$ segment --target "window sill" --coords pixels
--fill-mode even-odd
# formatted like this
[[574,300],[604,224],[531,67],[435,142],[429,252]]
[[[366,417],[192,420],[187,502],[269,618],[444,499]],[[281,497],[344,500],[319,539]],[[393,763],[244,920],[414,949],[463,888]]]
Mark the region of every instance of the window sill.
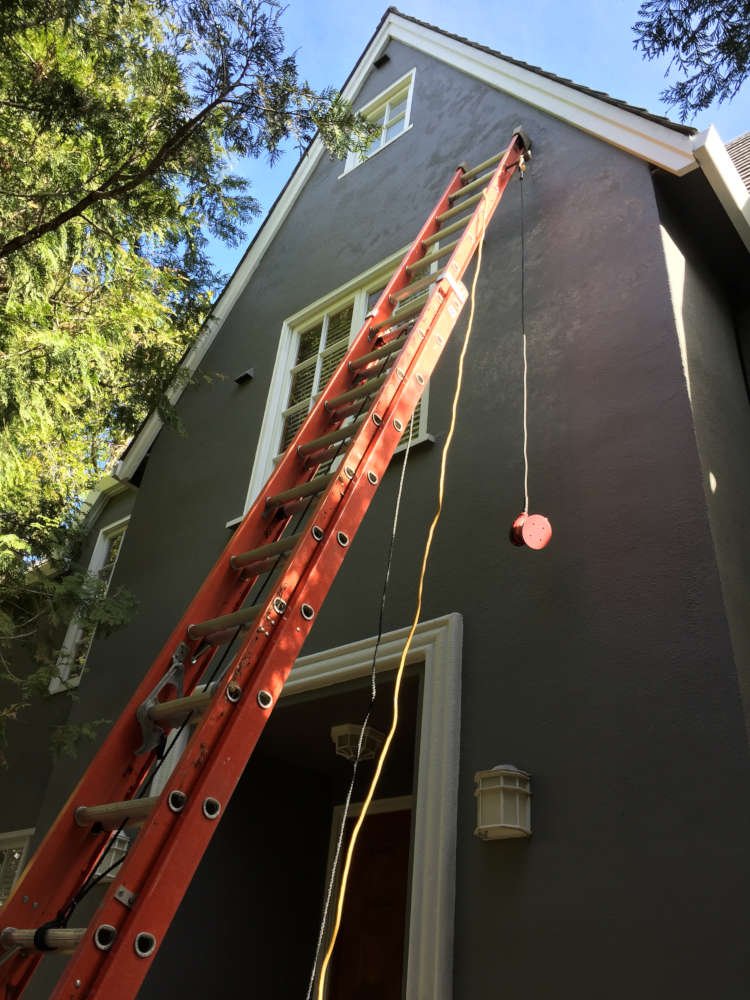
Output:
[[[435,436],[426,432],[419,432],[414,438],[411,443],[410,450],[416,447],[426,443],[434,444],[436,440]],[[406,441],[398,446],[394,452],[394,455],[401,453],[406,449]]]
[[405,129],[396,136],[386,142],[370,155],[363,160],[357,161],[350,166],[345,168],[343,172],[336,179],[341,179],[359,167],[369,162],[380,153],[394,143],[414,127],[412,122]]

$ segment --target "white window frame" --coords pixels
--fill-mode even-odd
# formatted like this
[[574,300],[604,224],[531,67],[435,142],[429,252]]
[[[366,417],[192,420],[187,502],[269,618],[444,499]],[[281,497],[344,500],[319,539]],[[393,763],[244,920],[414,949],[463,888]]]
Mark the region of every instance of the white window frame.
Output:
[[[78,687],[86,667],[85,663],[75,676],[70,677],[73,656],[83,632],[82,625],[73,618],[68,627],[63,642],[57,664],[57,675],[50,680],[49,689],[50,695],[72,690]],[[105,564],[109,549],[110,539],[128,524],[131,515],[127,515],[104,526],[99,532],[87,569],[89,575],[96,576]],[[120,548],[110,574],[114,574],[121,550]],[[87,654],[87,661],[90,654],[91,645]]]
[[[283,412],[287,407],[292,377],[292,369],[295,365],[300,334],[321,320],[325,314],[335,312],[353,300],[354,305],[350,336],[350,343],[359,331],[366,317],[368,296],[387,282],[405,253],[405,248],[363,273],[284,321],[252,468],[243,513],[247,513],[271,474],[277,446],[280,441],[283,427]],[[411,443],[411,447],[433,438],[427,433],[429,392],[429,383],[423,392],[419,423]],[[241,521],[241,516],[227,522],[227,527],[232,527]]]
[[359,109],[359,113],[370,119],[376,118],[383,110],[387,115],[392,97],[408,86],[404,119],[404,128],[396,135],[386,140],[385,136],[390,123],[387,117],[384,121],[383,128],[377,142],[377,146],[368,150],[365,154],[350,151],[347,155],[343,172],[340,177],[344,176],[360,165],[366,162],[393,143],[412,128],[411,114],[416,68],[412,68],[409,72],[402,76],[368,103]]
[[[0,833],[0,850],[11,850],[15,849],[21,851],[21,856],[17,862],[10,887],[10,892],[12,892],[13,887],[24,869],[29,849],[30,842],[35,832],[35,828],[27,828],[18,830]],[[0,896],[0,905],[4,904],[9,897],[5,897],[5,899]]]
[[[422,698],[417,740],[418,753],[416,790],[412,827],[412,853],[404,1000],[452,1000],[453,988],[454,913],[459,766],[460,756],[462,617],[456,612],[439,618],[419,623],[406,662],[422,668]],[[374,637],[298,658],[282,692],[282,698],[369,677],[376,643]],[[410,629],[406,628],[384,634],[378,648],[377,672],[393,672],[398,665]]]

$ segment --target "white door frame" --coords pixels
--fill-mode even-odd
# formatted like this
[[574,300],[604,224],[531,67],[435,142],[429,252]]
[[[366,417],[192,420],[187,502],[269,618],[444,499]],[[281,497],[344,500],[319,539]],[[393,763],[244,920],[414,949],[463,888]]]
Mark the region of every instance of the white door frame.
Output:
[[[414,804],[414,832],[409,919],[405,1000],[448,1000],[452,997],[456,834],[459,765],[462,617],[454,613],[419,624],[406,663],[423,665],[423,677],[416,798]],[[369,676],[375,644],[374,637],[298,658],[284,688],[282,698]],[[408,627],[383,635],[378,654],[377,672],[395,671],[409,631]]]

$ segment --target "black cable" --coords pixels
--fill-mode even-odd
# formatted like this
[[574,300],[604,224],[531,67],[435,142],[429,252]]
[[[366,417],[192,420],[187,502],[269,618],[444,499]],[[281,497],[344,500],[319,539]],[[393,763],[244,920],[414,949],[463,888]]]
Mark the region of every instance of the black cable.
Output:
[[384,623],[384,616],[396,537],[407,464],[413,436],[414,416],[413,411],[410,423],[409,434],[404,454],[394,510],[391,534],[387,556],[380,601],[377,633],[370,670],[370,700],[362,722],[349,784],[346,795],[337,840],[336,849],[332,863],[307,992],[305,1000],[311,1000],[322,942],[325,931],[333,890],[336,880],[340,857],[351,800],[356,782],[357,772],[361,757],[365,733],[375,706],[377,693],[377,658],[382,638]]

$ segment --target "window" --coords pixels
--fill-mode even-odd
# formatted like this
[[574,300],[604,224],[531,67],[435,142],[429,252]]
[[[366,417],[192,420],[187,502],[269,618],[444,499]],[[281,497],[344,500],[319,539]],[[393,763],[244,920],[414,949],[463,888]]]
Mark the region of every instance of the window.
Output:
[[[68,627],[57,666],[58,674],[50,683],[50,694],[58,693],[78,686],[92,646],[96,630],[94,626],[84,627],[74,619]],[[100,532],[87,570],[88,574],[103,581],[105,595],[109,588],[121,548],[128,522],[127,517],[109,525]]]
[[[281,338],[246,500],[245,511],[249,509],[273,469],[274,463],[290,444],[322,391],[332,376],[362,324],[368,312],[375,304],[402,255],[399,253],[289,319],[283,324]],[[427,389],[415,412],[412,444],[427,440]],[[233,519],[226,526],[234,525],[240,519]]]
[[410,71],[359,111],[380,128],[379,133],[375,136],[364,154],[350,152],[347,157],[344,174],[378,152],[410,128],[410,116],[415,70]]
[[286,408],[283,412],[283,427],[279,451],[285,450],[302,424],[319,392],[324,389],[347,350],[351,334],[354,304],[352,300],[338,310],[326,313],[310,328],[299,333],[296,362],[291,370],[291,384]]
[[34,831],[33,829],[26,829],[0,834],[0,905],[4,903],[8,897],[16,880],[21,873],[27,856],[29,844]]

